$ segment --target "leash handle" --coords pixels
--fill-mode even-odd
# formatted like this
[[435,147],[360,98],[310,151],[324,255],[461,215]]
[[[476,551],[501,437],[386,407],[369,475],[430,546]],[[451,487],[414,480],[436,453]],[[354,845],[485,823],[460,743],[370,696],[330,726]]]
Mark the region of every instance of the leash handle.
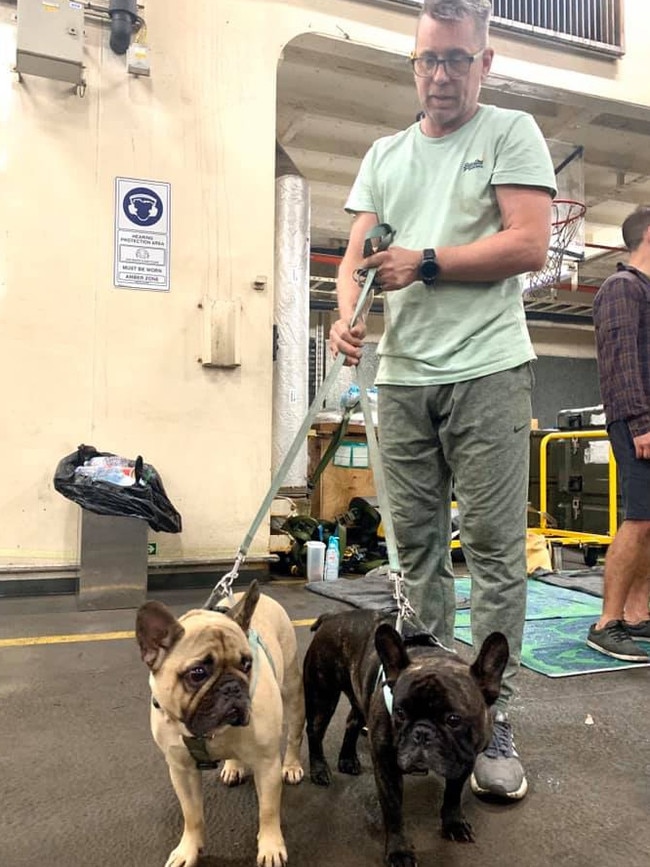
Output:
[[369,230],[365,237],[363,251],[364,258],[368,258],[376,253],[386,251],[393,242],[396,232],[388,223],[379,223]]
[[[360,268],[355,271],[355,278],[359,278],[359,282],[364,281],[349,327],[352,328],[360,319],[365,320],[374,299],[374,279],[378,268],[366,269]],[[385,251],[393,242],[396,232],[388,223],[378,223],[367,232],[364,240],[363,253],[364,258],[368,258],[376,253]]]

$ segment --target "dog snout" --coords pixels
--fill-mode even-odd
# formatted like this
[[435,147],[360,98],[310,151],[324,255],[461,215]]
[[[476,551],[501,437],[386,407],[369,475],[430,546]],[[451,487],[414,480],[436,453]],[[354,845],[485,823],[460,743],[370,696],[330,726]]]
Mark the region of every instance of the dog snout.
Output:
[[194,736],[205,736],[211,734],[218,728],[222,726],[244,727],[248,725],[250,720],[250,696],[247,683],[236,677],[224,676],[217,681],[201,696],[197,705],[185,721],[186,726]]
[[430,728],[424,725],[416,724],[413,729],[412,736],[413,743],[418,746],[423,747],[429,746],[433,740],[432,732]]

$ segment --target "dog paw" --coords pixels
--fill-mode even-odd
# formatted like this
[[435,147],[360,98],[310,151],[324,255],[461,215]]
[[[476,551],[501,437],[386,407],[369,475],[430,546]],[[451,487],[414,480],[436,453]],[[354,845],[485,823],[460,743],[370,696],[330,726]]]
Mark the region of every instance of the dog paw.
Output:
[[246,768],[238,762],[230,759],[225,761],[224,765],[220,772],[220,779],[223,784],[230,787],[234,787],[243,783],[246,775]]
[[386,863],[391,867],[417,867],[418,863],[413,851],[397,851],[386,854]]
[[304,772],[302,766],[299,764],[290,764],[288,765],[284,765],[282,769],[282,777],[284,782],[288,784],[295,785],[299,784],[302,780],[304,776]]
[[357,756],[351,757],[339,757],[338,764],[338,770],[342,773],[352,775],[361,775],[361,765]]
[[258,844],[257,863],[257,867],[284,867],[287,863],[287,852],[283,841],[281,837],[279,840],[269,840],[259,839]]
[[313,783],[320,786],[329,786],[332,780],[332,776],[329,768],[326,762],[317,761],[317,762],[312,761],[310,767],[310,778]]
[[461,819],[444,822],[441,831],[443,837],[452,841],[465,843],[474,842],[474,838],[472,828],[470,823],[464,819]]
[[188,841],[181,840],[178,846],[170,854],[166,862],[165,867],[195,867],[198,863],[200,855],[202,851],[202,847],[198,847],[194,844]]

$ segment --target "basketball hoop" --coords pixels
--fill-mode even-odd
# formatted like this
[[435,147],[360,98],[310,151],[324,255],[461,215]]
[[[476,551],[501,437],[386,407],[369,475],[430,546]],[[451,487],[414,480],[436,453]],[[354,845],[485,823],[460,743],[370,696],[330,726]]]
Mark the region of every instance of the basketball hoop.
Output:
[[552,203],[553,211],[553,218],[549,250],[547,260],[542,269],[524,275],[525,280],[523,294],[524,300],[548,300],[556,297],[556,288],[560,281],[563,260],[580,227],[581,221],[586,212],[586,205],[579,201],[558,199]]

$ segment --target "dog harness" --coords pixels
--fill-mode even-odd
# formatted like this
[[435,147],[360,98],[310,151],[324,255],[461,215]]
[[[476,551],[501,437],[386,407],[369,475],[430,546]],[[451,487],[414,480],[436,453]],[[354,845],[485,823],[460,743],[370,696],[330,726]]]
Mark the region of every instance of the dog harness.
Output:
[[385,674],[383,666],[381,664],[378,671],[377,686],[381,685],[383,693],[385,705],[388,712],[392,717],[393,705],[393,693],[385,678]]
[[[221,762],[221,758],[214,759],[210,754],[207,744],[208,738],[188,736],[183,735],[182,738],[185,745],[195,762],[197,769],[201,771],[216,769]],[[260,649],[264,652],[273,672],[274,677],[277,677],[275,666],[269,650],[256,630],[249,628],[247,635],[253,658],[253,676],[250,689],[250,697],[252,701],[257,684],[259,673],[258,659]],[[153,696],[152,698],[153,707],[158,710],[162,710],[161,706]]]

